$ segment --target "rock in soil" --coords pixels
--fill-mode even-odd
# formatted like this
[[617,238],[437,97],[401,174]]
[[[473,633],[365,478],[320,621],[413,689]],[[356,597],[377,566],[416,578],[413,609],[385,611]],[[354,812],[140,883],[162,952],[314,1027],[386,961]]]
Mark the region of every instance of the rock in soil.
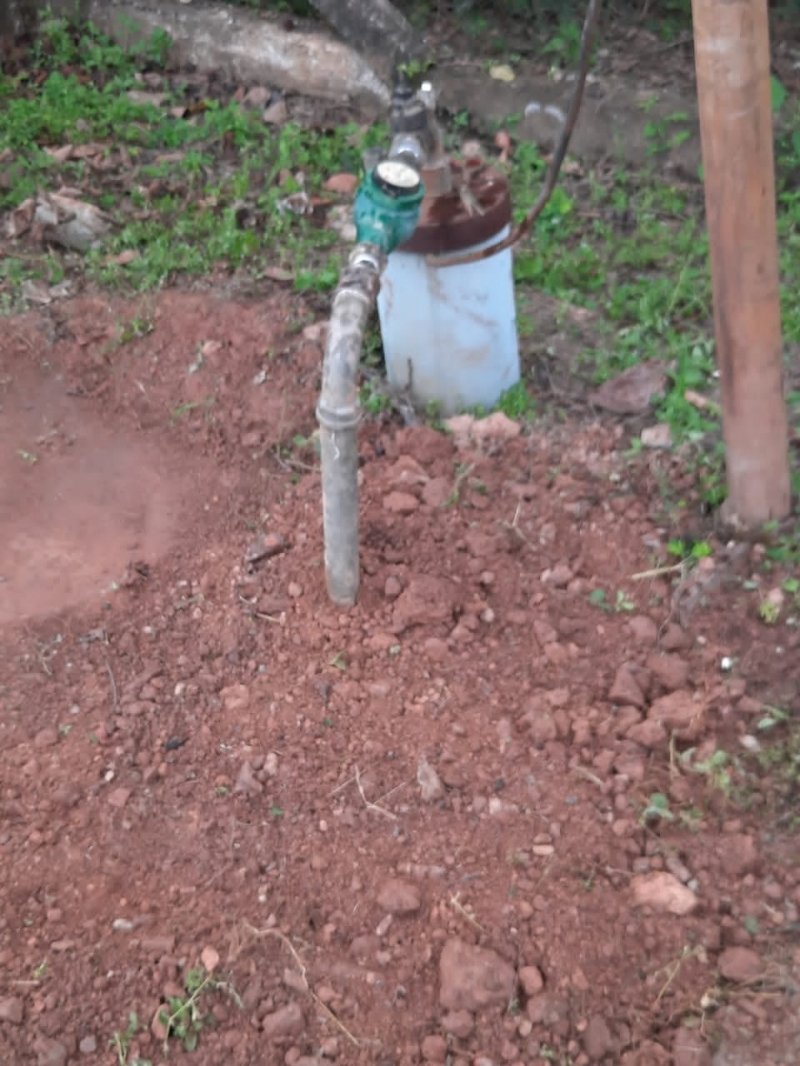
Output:
[[381,888],[377,897],[379,906],[391,914],[412,914],[418,912],[421,904],[419,890],[415,884],[398,879],[390,879],[385,882]]
[[764,969],[762,961],[757,952],[749,948],[733,946],[723,951],[718,960],[718,968],[721,975],[726,979],[733,982],[742,983],[753,980],[763,973]]
[[672,874],[661,871],[632,877],[631,886],[636,904],[640,906],[648,906],[656,911],[669,913],[678,916],[685,916],[695,910],[699,902],[694,892],[682,883]]
[[305,1021],[303,1013],[299,1005],[292,1002],[265,1016],[262,1020],[261,1025],[262,1031],[268,1039],[279,1039],[287,1037],[300,1035],[305,1029]]
[[470,945],[456,937],[445,943],[440,960],[440,1003],[443,1008],[453,1011],[477,1011],[493,1006],[506,1008],[513,998],[516,979],[513,967],[493,950]]
[[582,1037],[585,1052],[593,1062],[603,1060],[608,1053],[613,1050],[615,1043],[613,1035],[606,1021],[602,1016],[594,1015],[589,1020]]
[[672,1046],[673,1058],[673,1066],[711,1066],[712,1060],[712,1055],[707,1043],[697,1029],[682,1027],[676,1033]]
[[526,996],[532,996],[541,992],[544,986],[544,980],[541,972],[537,966],[524,966],[519,971],[519,979],[521,987]]
[[22,999],[18,997],[9,997],[0,999],[0,1022],[7,1022],[14,1025],[20,1025],[24,1017],[24,1003]]

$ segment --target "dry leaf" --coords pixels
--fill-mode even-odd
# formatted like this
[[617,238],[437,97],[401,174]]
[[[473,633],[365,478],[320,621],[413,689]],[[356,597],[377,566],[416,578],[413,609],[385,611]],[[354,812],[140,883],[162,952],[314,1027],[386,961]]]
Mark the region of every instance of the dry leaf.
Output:
[[264,271],[264,276],[270,280],[281,283],[291,283],[294,279],[294,275],[291,271],[278,267],[267,267]]
[[45,152],[58,163],[64,163],[75,156],[75,146],[68,144],[57,148],[45,148]]
[[324,182],[323,189],[327,191],[343,195],[350,196],[354,194],[359,185],[359,180],[357,176],[353,174],[344,172],[335,174],[330,177]]
[[8,239],[17,239],[29,230],[33,222],[35,210],[35,202],[33,198],[28,198],[9,213],[5,223],[5,231]]
[[134,249],[129,249],[114,255],[110,255],[106,257],[105,262],[109,264],[126,265],[136,260],[140,257],[140,253]]
[[43,239],[77,251],[85,252],[99,244],[111,232],[112,220],[110,216],[92,204],[76,199],[63,193],[38,193],[34,215],[34,222],[41,227]]

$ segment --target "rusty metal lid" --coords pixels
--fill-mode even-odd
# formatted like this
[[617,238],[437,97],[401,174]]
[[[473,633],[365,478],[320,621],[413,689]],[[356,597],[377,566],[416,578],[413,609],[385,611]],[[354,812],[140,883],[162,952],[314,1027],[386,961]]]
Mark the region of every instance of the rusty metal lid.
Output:
[[[492,239],[511,221],[512,212],[508,181],[502,173],[475,160],[463,162],[452,160],[450,166],[452,173],[452,191],[443,195],[427,194],[423,200],[420,220],[412,237],[399,248],[403,252],[437,255],[459,252]],[[436,189],[436,176],[423,170],[422,176],[427,188]]]

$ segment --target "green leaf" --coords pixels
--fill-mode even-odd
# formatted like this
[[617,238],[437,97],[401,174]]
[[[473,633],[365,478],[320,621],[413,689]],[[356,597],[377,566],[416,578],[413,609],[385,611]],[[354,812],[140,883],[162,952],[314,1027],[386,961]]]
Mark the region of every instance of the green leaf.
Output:
[[785,102],[787,95],[787,91],[780,80],[772,74],[771,79],[771,97],[773,113],[778,112]]

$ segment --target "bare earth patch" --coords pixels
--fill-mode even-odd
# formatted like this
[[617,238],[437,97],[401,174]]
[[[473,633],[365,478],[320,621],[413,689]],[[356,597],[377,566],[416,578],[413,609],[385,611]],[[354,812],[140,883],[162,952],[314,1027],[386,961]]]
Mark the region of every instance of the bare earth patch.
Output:
[[[170,1062],[233,1066],[261,1063],[639,1064],[791,1064],[800,1050],[795,1000],[800,982],[797,779],[788,760],[758,758],[791,741],[785,722],[758,732],[769,706],[797,713],[798,629],[765,626],[743,581],[759,571],[760,548],[721,546],[685,574],[657,571],[669,538],[653,459],[625,459],[615,425],[596,421],[465,447],[429,428],[368,421],[361,432],[363,595],[351,612],[333,610],[324,593],[319,480],[311,438],[322,351],[293,296],[238,303],[175,290],[134,303],[87,297],[5,322],[0,346],[0,623],[0,1063],[158,1063],[167,1038]],[[186,975],[199,967],[212,978],[198,990],[197,1052],[163,1021],[193,994]]]

